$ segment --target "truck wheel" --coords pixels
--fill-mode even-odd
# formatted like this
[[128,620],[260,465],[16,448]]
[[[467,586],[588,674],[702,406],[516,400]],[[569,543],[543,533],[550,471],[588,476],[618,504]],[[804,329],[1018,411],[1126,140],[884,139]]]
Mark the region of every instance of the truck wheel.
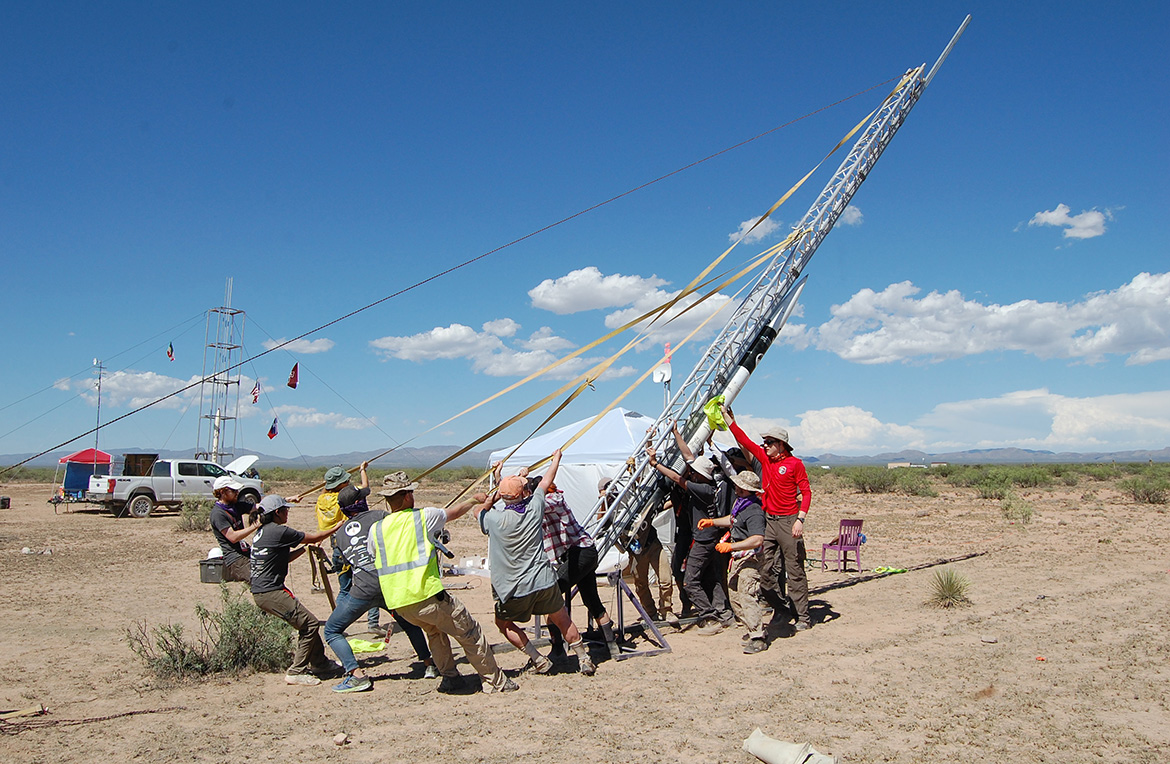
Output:
[[254,491],[249,490],[239,494],[239,500],[247,504],[255,506],[259,502],[261,497]]
[[147,494],[140,494],[130,498],[127,502],[126,507],[127,512],[132,516],[138,518],[144,518],[148,517],[154,508],[155,504],[153,498]]

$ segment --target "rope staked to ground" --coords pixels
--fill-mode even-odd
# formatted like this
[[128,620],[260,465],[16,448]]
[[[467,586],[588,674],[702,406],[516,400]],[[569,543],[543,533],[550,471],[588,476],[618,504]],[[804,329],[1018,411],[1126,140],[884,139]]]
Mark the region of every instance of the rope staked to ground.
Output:
[[9,735],[14,735],[30,730],[62,726],[76,726],[107,721],[119,718],[147,714],[162,713],[176,711],[186,711],[186,707],[176,706],[153,709],[147,709],[124,712],[105,716],[79,719],[53,719],[40,717],[15,720],[7,719],[0,719],[0,734]]

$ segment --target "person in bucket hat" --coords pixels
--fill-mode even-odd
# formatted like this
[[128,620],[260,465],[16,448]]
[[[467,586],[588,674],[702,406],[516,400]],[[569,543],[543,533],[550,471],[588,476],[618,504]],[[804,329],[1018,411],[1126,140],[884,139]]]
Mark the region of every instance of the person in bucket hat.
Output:
[[761,479],[754,472],[745,470],[734,474],[731,479],[735,487],[736,498],[730,515],[714,519],[700,519],[699,527],[727,528],[728,532],[717,545],[717,550],[730,555],[731,559],[727,578],[730,603],[736,618],[748,631],[744,654],[756,654],[767,648],[763,623],[763,608],[758,598],[761,573],[759,550],[763,544],[766,522],[759,495],[762,491]]
[[[329,527],[343,518],[339,498],[342,491],[352,487],[352,474],[340,466],[333,466],[326,471],[324,477],[325,488],[318,498],[316,504],[316,512],[319,530]],[[340,593],[349,593],[353,580],[352,568],[342,555],[336,537],[330,537],[331,549],[331,571],[338,574],[338,588]],[[379,608],[375,605],[367,612],[367,631],[378,636],[385,636],[389,628],[380,624]],[[369,494],[368,462],[363,462],[358,469],[361,480],[359,490]]]

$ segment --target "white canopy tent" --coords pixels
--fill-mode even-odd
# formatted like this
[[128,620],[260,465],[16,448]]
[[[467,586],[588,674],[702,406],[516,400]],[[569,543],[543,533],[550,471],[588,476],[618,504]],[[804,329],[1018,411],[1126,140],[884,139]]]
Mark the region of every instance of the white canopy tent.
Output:
[[[598,499],[597,485],[602,477],[615,477],[624,467],[626,459],[646,442],[647,428],[654,426],[654,420],[639,413],[616,407],[602,417],[595,425],[564,452],[555,482],[578,521],[584,526],[588,524],[590,514]],[[589,422],[588,418],[532,438],[525,443],[503,465],[504,476],[515,474],[523,467],[531,465],[548,456]],[[505,459],[515,446],[491,452],[489,466],[496,461]],[[546,467],[542,466],[532,474],[543,474]]]

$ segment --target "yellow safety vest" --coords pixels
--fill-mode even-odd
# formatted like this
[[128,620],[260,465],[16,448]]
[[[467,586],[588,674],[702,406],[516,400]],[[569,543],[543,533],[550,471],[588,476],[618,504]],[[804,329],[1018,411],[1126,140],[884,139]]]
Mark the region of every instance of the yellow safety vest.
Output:
[[374,538],[375,563],[386,608],[391,610],[423,601],[443,591],[435,548],[427,534],[422,510],[415,509],[392,512],[376,524],[371,532]]

